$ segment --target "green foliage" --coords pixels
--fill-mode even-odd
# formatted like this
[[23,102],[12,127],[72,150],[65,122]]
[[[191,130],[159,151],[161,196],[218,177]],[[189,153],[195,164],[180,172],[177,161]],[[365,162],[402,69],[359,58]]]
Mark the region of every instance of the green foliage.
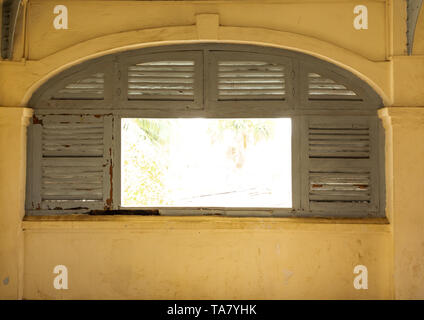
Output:
[[162,145],[166,144],[169,140],[170,135],[171,123],[168,119],[147,119],[135,118],[131,120],[139,127],[140,131],[140,135],[146,140],[148,140],[153,143]]
[[147,205],[153,203],[160,204],[164,204],[163,200],[164,196],[162,191],[164,190],[163,179],[163,171],[161,170],[161,166],[156,157],[142,152],[138,152],[137,147],[134,143],[129,149],[128,152],[134,152],[137,156],[124,162],[124,168],[130,168],[132,167],[137,169],[125,173],[127,179],[130,179],[129,183],[126,183],[124,193],[125,197],[124,202],[136,205]]
[[[137,125],[138,129],[137,143],[133,143],[126,146],[125,153],[130,156],[124,161],[124,175],[127,180],[123,191],[124,197],[123,202],[127,205],[132,205],[136,206],[153,204],[162,205],[170,204],[165,202],[166,197],[165,194],[164,177],[166,166],[166,161],[164,151],[160,146],[166,145],[169,140],[170,128],[170,124],[168,120],[146,119],[131,119],[132,123]],[[124,126],[124,130],[128,130],[128,126]]]

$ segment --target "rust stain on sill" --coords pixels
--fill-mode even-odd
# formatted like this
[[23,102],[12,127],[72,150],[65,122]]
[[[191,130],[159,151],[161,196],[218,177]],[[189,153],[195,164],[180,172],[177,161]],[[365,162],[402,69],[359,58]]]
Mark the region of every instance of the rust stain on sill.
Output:
[[136,215],[147,216],[151,216],[156,215],[154,216],[160,215],[159,210],[93,210],[89,212],[89,215]]

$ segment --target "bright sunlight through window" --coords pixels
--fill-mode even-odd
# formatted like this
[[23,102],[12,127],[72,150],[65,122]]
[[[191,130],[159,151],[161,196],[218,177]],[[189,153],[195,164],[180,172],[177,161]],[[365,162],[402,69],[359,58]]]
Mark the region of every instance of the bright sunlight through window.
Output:
[[121,157],[122,171],[122,207],[272,207],[287,208],[292,207],[291,152],[291,118],[255,119],[153,119],[127,118],[122,120],[122,153]]

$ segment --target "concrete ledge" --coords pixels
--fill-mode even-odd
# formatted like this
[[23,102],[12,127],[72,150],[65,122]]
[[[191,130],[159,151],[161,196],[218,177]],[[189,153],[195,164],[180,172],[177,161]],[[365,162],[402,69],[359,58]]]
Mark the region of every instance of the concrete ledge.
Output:
[[391,231],[387,218],[334,219],[316,218],[258,218],[210,217],[201,216],[197,217],[141,216],[95,216],[80,214],[75,215],[57,216],[28,216],[24,218],[23,227],[24,231],[32,231],[79,230],[81,229],[118,231],[139,229],[140,230],[164,230],[209,229],[215,229],[263,231],[267,232],[272,231],[327,231],[346,232],[387,233]]

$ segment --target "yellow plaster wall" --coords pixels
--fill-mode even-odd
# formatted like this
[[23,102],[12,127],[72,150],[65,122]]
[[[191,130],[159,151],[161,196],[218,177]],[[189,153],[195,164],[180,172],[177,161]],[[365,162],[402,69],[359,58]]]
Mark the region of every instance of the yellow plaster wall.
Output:
[[[69,18],[69,30],[55,30],[52,23],[53,9],[58,2],[54,1],[35,0],[30,2],[28,10],[28,59],[39,60],[56,52],[83,41],[119,32],[175,26],[195,26],[195,14],[212,13],[220,15],[221,26],[254,27],[297,33],[334,44],[375,61],[385,60],[387,53],[386,38],[385,1],[367,1],[368,12],[372,18],[369,29],[359,32],[352,27],[353,11],[356,1],[258,1],[99,1],[88,1],[66,0],[59,3],[68,6]],[[117,18],[117,13],[126,19]]]
[[[7,91],[7,95],[0,94],[0,104],[11,106],[25,106],[31,94],[48,78],[69,66],[90,58],[112,52],[126,50],[130,48],[201,40],[196,16],[204,14],[213,14],[217,15],[216,38],[207,40],[249,43],[293,49],[317,56],[348,69],[369,83],[380,94],[387,105],[392,104],[391,76],[391,45],[392,23],[388,21],[390,11],[383,0],[366,1],[370,17],[369,30],[354,30],[353,25],[355,1],[339,0],[324,1],[314,0],[291,1],[287,0],[267,1],[94,1],[65,0],[59,3],[68,6],[69,20],[69,30],[56,30],[53,26],[53,8],[59,2],[47,0],[31,0],[26,6],[25,22],[17,32],[17,47],[14,58],[21,63],[0,65],[0,93]],[[19,60],[19,48],[23,48],[24,53]],[[10,86],[15,87],[11,93]]]
[[424,293],[424,199],[424,165],[422,160],[424,156],[424,146],[422,142],[424,138],[424,108],[404,108],[390,108],[381,110],[380,114],[384,121],[385,125],[389,130],[388,151],[386,155],[390,160],[389,170],[393,172],[393,176],[389,184],[389,199],[393,232],[393,267],[394,281],[396,285],[394,293],[397,299],[424,299]]
[[24,197],[26,153],[25,149],[26,141],[26,126],[31,115],[31,110],[20,108],[10,108],[0,107],[0,217],[0,298],[5,299],[15,299],[23,296],[23,276],[24,242],[22,225],[22,221],[24,214]]
[[[96,219],[68,219],[62,222],[33,219],[24,222],[25,236],[25,270],[24,297],[28,299],[93,299],[99,297],[109,299],[317,299],[392,299],[391,271],[387,266],[391,264],[390,227],[380,220],[373,224],[343,223],[302,220],[295,222],[289,219],[277,219],[194,217],[177,218],[161,217],[138,217],[113,219],[105,217]],[[54,276],[53,267],[59,264],[67,265],[69,274],[69,290],[55,290],[52,285]],[[356,290],[353,285],[354,267],[359,264],[366,265],[369,272],[369,290]]]
[[[115,1],[60,1],[70,8],[70,30],[59,32],[52,28],[54,1],[31,0],[26,6],[28,10],[17,31],[14,61],[0,61],[0,298],[55,298],[258,298],[262,299],[327,298],[363,299],[424,298],[423,245],[422,182],[423,164],[419,161],[424,153],[418,142],[424,138],[422,120],[411,125],[411,121],[424,105],[424,57],[416,50],[413,57],[405,57],[405,4],[403,0],[383,1],[360,1],[369,7],[370,30],[355,31],[352,26],[354,1],[285,0],[265,1]],[[386,128],[386,180],[388,217],[390,224],[379,221],[347,221],[272,219],[131,217],[127,218],[105,217],[29,218],[22,222],[23,212],[25,164],[25,120],[29,115],[27,109],[5,107],[25,107],[32,93],[51,76],[74,64],[107,53],[148,46],[193,42],[205,40],[263,45],[286,48],[311,54],[346,68],[370,84],[382,96],[385,106],[394,106],[381,112]],[[63,264],[69,267],[69,291],[58,291],[53,288],[53,266]],[[353,267],[358,264],[367,265],[369,272],[369,290],[353,289]],[[421,26],[416,37],[420,41]]]

